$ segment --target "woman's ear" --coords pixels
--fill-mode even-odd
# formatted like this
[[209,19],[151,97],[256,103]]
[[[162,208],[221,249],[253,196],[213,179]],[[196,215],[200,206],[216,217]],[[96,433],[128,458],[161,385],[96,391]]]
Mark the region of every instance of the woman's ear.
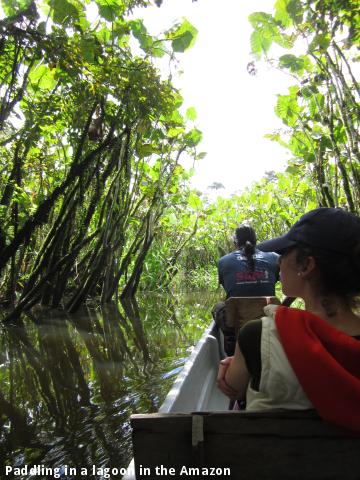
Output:
[[316,267],[316,262],[314,257],[312,256],[308,256],[302,266],[301,273],[301,274],[303,278],[309,278],[315,273]]

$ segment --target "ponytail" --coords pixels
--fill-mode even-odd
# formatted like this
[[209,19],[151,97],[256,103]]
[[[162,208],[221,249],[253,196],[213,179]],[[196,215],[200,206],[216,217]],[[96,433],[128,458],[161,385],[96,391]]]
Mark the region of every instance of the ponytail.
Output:
[[255,262],[253,256],[255,252],[256,238],[256,234],[254,230],[251,226],[245,224],[240,226],[235,230],[236,241],[239,248],[243,248],[246,257],[249,265],[250,270],[254,270],[255,266]]
[[251,241],[246,241],[246,242],[243,248],[244,249],[244,253],[247,259],[250,269],[251,270],[253,271],[255,268],[255,263],[253,255],[254,255],[255,251],[255,245],[250,242]]

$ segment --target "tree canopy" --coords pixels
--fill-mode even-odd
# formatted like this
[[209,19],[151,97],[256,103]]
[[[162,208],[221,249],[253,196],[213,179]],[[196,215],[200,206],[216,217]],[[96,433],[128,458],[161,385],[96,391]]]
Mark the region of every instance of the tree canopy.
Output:
[[[292,77],[295,83],[275,100],[275,112],[283,120],[284,128],[267,136],[291,151],[292,158],[285,173],[264,172],[264,179],[231,199],[219,198],[213,201],[188,187],[191,174],[181,166],[181,157],[186,154],[196,161],[206,155],[198,150],[202,135],[196,124],[196,110],[190,107],[184,114],[182,97],[169,78],[163,78],[156,65],[159,58],[166,56],[170,63],[196,42],[197,30],[186,18],[157,37],[149,35],[143,20],[132,15],[133,8],[151,5],[147,0],[1,0],[4,17],[0,22],[0,239],[1,303],[11,309],[8,318],[15,318],[36,303],[74,311],[92,296],[107,304],[118,296],[131,297],[139,290],[188,287],[207,288],[214,283],[217,257],[229,248],[228,233],[243,220],[252,221],[260,239],[280,234],[304,211],[317,206],[341,206],[358,213],[360,204],[359,129],[359,84],[356,78],[359,55],[359,8],[356,0],[276,0],[273,13],[255,12],[248,18],[254,29],[249,43],[255,60],[248,65],[249,74],[256,75],[256,62],[264,60]],[[221,191],[222,185],[215,181],[210,188]]]
[[[356,0],[276,0],[274,7],[274,13],[254,12],[249,19],[254,29],[251,38],[251,46],[253,54],[257,60],[264,58],[274,66],[286,72],[294,78],[294,84],[286,95],[278,95],[275,111],[286,127],[282,134],[278,132],[270,135],[269,138],[278,141],[292,152],[293,158],[288,172],[298,171],[303,175],[310,175],[316,188],[319,206],[342,206],[359,213],[360,198],[359,103],[359,83],[356,78],[358,71],[360,36],[360,16],[359,5]],[[283,49],[281,54],[273,54],[272,48],[275,44]]]
[[[3,0],[1,4],[6,16],[0,23],[0,82],[1,94],[0,117],[1,185],[0,212],[0,263],[4,292],[3,303],[16,306],[13,315],[37,302],[55,307],[63,303],[72,312],[90,295],[96,295],[106,302],[116,295],[120,285],[122,296],[133,296],[137,289],[144,260],[156,234],[162,213],[168,204],[176,205],[187,191],[182,187],[188,176],[178,161],[184,152],[195,157],[201,133],[198,129],[186,126],[186,121],[180,113],[182,97],[167,79],[162,79],[152,58],[168,55],[171,61],[176,52],[183,52],[194,43],[197,31],[186,19],[165,32],[162,38],[154,38],[149,35],[141,19],[135,19],[129,15],[133,7],[147,5],[143,0],[87,1],[83,0],[11,1]],[[140,52],[135,54],[130,46],[131,38],[138,40]],[[98,12],[95,21],[90,20],[90,9]]]

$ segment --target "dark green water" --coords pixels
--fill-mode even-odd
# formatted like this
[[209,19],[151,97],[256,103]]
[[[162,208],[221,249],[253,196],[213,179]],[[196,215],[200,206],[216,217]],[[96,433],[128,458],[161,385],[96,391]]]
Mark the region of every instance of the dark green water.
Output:
[[[213,295],[197,295],[172,297],[149,296],[139,299],[137,304],[115,305],[94,309],[84,309],[76,315],[69,316],[55,312],[38,312],[32,317],[24,318],[22,327],[1,327],[0,376],[0,478],[35,479],[57,478],[38,471],[36,475],[29,475],[30,468],[37,465],[50,468],[63,479],[78,478],[98,479],[107,478],[100,474],[79,476],[80,467],[92,473],[94,468],[120,468],[126,466],[132,456],[129,418],[132,413],[156,412],[190,351],[210,321],[210,310],[217,298]],[[5,470],[5,465],[21,469],[22,474],[15,476]],[[70,476],[65,474],[65,466],[77,468],[77,476]]]

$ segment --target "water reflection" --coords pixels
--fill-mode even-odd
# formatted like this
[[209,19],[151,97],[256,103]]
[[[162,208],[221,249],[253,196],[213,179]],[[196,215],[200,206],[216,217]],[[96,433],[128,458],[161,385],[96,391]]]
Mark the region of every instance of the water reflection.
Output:
[[[1,332],[0,383],[0,465],[2,475],[5,465],[19,467],[39,465],[55,468],[67,466],[92,470],[92,466],[118,468],[126,466],[131,456],[129,417],[131,413],[152,412],[158,409],[188,353],[210,320],[210,309],[214,301],[214,296],[197,296],[161,297],[142,297],[138,303],[130,302],[93,309],[88,308],[73,316],[57,312],[38,313],[23,319],[22,327],[3,327]],[[36,477],[24,473],[20,478],[25,480]],[[63,469],[61,478],[70,478]],[[93,479],[104,477],[94,474]]]

